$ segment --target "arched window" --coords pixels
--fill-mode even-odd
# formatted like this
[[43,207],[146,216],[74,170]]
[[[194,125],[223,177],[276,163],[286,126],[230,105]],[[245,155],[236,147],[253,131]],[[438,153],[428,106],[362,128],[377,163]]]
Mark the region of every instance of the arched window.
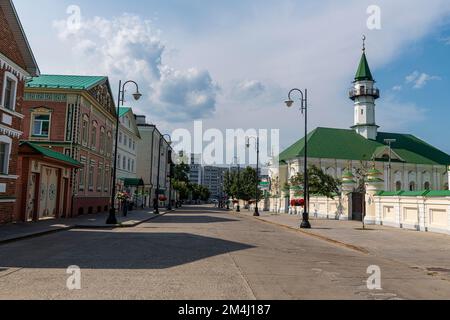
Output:
[[7,175],[9,172],[9,164],[10,154],[11,150],[12,140],[10,137],[6,136],[0,136],[0,174]]
[[82,141],[84,146],[87,146],[88,144],[89,120],[89,116],[85,114],[84,116],[83,114],[82,129]]
[[431,186],[430,182],[425,182],[424,187],[424,189],[428,191],[431,190]]
[[17,77],[13,74],[9,72],[5,72],[4,75],[2,92],[1,99],[1,105],[7,109],[14,111],[16,106],[16,102],[17,88],[18,81]]
[[449,185],[450,184],[446,183],[444,185],[444,190],[449,190]]
[[94,150],[96,150],[97,142],[97,131],[98,123],[95,121],[94,120],[92,124],[91,137],[91,148]]
[[409,189],[409,191],[416,191],[416,186],[415,182],[410,182]]
[[402,189],[402,183],[399,181],[397,181],[396,184],[396,191],[401,191]]

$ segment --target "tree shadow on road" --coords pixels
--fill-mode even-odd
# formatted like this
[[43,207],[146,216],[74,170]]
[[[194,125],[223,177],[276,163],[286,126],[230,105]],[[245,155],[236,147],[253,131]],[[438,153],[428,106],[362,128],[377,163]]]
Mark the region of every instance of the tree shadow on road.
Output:
[[74,264],[82,269],[165,269],[228,253],[252,248],[252,246],[240,243],[186,233],[174,233],[114,232],[78,230],[32,239],[0,247],[0,269],[5,268],[42,268],[49,269],[60,268],[65,269]]
[[205,215],[196,215],[170,214],[172,215],[167,215],[159,217],[158,219],[153,221],[155,223],[170,223],[191,224],[196,224],[215,223],[238,222],[239,220],[232,219]]

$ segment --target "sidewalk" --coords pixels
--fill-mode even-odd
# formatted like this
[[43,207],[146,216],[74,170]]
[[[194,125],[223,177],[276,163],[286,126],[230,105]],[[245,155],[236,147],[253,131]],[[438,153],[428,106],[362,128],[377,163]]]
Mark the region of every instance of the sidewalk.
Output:
[[151,209],[147,209],[143,210],[137,210],[130,212],[127,217],[117,214],[118,225],[107,225],[106,221],[109,213],[94,214],[68,219],[53,219],[30,223],[22,223],[0,226],[0,244],[11,242],[61,231],[65,231],[76,228],[82,229],[97,228],[101,229],[110,228],[130,228],[158,217],[166,214],[168,212],[162,211],[159,215],[155,215]]
[[[365,230],[362,229],[362,223],[353,221],[321,220],[311,219],[312,229],[308,230],[299,228],[301,217],[293,215],[281,214],[273,214],[266,212],[261,212],[261,217],[254,218],[264,222],[274,224],[291,229],[333,244],[370,255],[381,257],[399,262],[407,265],[412,268],[422,269],[431,274],[444,276],[450,280],[450,236],[443,234],[432,233],[413,231],[382,226],[367,225]],[[243,210],[240,214],[246,216],[252,217],[254,213]]]

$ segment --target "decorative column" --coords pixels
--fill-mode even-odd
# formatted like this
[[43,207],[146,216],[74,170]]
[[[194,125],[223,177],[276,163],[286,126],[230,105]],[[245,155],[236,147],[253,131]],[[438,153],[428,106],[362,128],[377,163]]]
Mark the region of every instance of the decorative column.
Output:
[[383,191],[384,186],[383,173],[382,173],[374,167],[367,172],[365,203],[366,201],[366,215],[364,220],[366,224],[371,225],[376,224],[377,220],[377,215],[376,211],[377,207],[375,201],[375,196],[381,191]]
[[344,220],[346,221],[352,219],[352,199],[351,195],[354,191],[356,187],[357,182],[355,181],[355,177],[352,172],[351,169],[347,169],[343,174],[342,178],[342,182],[341,205],[341,211],[340,220]]

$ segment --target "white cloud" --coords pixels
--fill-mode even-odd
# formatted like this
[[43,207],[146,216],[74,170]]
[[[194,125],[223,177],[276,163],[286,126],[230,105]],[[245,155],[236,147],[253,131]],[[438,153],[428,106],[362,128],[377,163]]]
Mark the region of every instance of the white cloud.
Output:
[[[208,71],[191,68],[187,70],[176,70],[164,64],[163,59],[166,47],[161,38],[161,32],[152,27],[151,21],[142,19],[137,15],[123,14],[122,16],[110,19],[98,17],[88,20],[83,20],[80,30],[75,31],[69,30],[65,21],[55,21],[54,26],[58,31],[58,37],[68,45],[72,45],[73,53],[83,62],[84,74],[100,74],[109,76],[113,85],[119,80],[133,79],[139,83],[142,91],[147,98],[145,105],[141,103],[137,109],[149,115],[172,121],[188,121],[203,117],[211,117],[215,112],[218,87],[213,81]],[[147,108],[150,103],[151,109]]]
[[409,84],[413,84],[413,88],[416,89],[420,89],[426,86],[426,84],[430,81],[437,80],[441,80],[441,78],[437,76],[432,76],[425,73],[420,73],[419,71],[415,71],[409,75],[405,78],[406,83]]
[[400,85],[397,85],[393,87],[392,90],[395,91],[400,91],[404,88]]
[[266,91],[266,87],[265,86],[261,81],[253,80],[243,80],[245,81],[238,82],[234,87],[232,91],[232,94],[236,97],[242,98],[245,99],[251,99],[257,97],[261,95]]

